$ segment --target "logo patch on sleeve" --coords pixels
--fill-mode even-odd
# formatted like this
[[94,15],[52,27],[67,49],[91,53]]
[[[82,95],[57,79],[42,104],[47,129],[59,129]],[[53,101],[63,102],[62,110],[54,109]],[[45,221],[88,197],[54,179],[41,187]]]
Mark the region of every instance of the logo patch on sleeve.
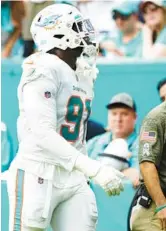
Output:
[[149,143],[145,143],[143,147],[143,156],[150,156],[150,144]]
[[143,133],[142,131],[141,137],[141,141],[155,142],[156,140],[156,132],[154,131],[150,131],[148,132],[144,131]]
[[43,184],[44,183],[44,179],[40,177],[38,177],[38,182],[39,184]]
[[47,91],[44,93],[45,98],[51,98],[51,92]]

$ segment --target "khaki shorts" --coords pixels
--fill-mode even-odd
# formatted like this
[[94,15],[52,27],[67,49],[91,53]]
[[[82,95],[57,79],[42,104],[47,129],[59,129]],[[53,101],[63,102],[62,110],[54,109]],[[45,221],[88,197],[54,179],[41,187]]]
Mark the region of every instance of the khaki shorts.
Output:
[[156,215],[154,215],[156,206],[154,202],[153,202],[149,209],[147,209],[138,204],[134,207],[133,206],[131,217],[130,223],[131,229],[133,231],[161,231],[162,229],[161,222],[158,218],[156,213]]
[[30,32],[30,28],[32,21],[37,14],[38,13],[43,9],[48,6],[56,2],[52,1],[45,1],[40,3],[36,3],[28,1],[25,1],[26,7],[26,16],[23,21],[22,34],[24,40],[32,40],[32,37]]

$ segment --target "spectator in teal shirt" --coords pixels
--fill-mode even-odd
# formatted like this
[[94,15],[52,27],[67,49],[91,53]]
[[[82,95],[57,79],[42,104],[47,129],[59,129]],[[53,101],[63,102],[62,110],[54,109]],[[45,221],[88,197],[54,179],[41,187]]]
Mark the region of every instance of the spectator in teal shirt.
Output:
[[145,25],[143,27],[143,57],[146,58],[150,59],[155,58],[166,57],[166,1],[164,0],[144,0],[141,6],[141,11],[143,15],[145,21]]
[[137,134],[135,130],[136,116],[136,107],[134,102],[131,96],[125,93],[121,93],[116,95],[115,95],[107,106],[108,112],[108,126],[107,128],[108,132],[93,138],[87,142],[87,147],[88,155],[93,159],[100,159],[104,151],[113,140],[120,138],[125,139],[128,145],[128,150],[130,151],[131,155],[127,162],[129,167],[122,171],[132,182],[134,187],[137,187],[139,183],[138,159],[137,156]]
[[114,8],[112,12],[112,16],[115,21],[117,27],[117,31],[116,35],[112,39],[111,37],[105,41],[101,44],[101,47],[115,56],[136,57],[140,57],[142,54],[142,33],[141,24],[138,20],[138,3],[136,0],[133,4],[133,1],[126,0],[122,2],[119,2]]

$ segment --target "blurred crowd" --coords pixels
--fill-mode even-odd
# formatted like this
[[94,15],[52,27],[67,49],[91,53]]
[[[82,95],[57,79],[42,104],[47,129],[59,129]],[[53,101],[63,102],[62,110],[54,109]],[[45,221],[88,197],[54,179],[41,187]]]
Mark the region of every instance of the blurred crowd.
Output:
[[[79,8],[83,15],[90,19],[96,28],[99,45],[99,57],[107,58],[111,59],[132,58],[151,59],[166,58],[166,0],[111,0],[107,1],[97,0],[52,0],[48,1],[38,0],[24,0],[20,1],[1,1],[1,54],[2,58],[19,57],[25,58],[37,51],[37,48],[34,43],[30,31],[30,26],[35,15],[44,8],[49,5],[56,3],[72,4]],[[112,97],[106,106],[108,113],[108,119],[106,127],[96,121],[89,119],[87,129],[87,148],[88,154],[92,159],[96,159],[100,161],[104,164],[110,165],[123,172],[126,177],[130,180],[134,188],[138,187],[140,183],[140,179],[138,157],[138,145],[139,135],[136,130],[137,122],[137,103],[127,92],[120,92]],[[6,124],[1,121],[1,143],[2,161],[1,172],[7,170],[14,156],[11,138]],[[161,102],[166,101],[166,74],[163,79],[156,85]]]
[[5,58],[13,56],[19,56],[26,57],[28,56],[37,50],[32,40],[30,32],[30,26],[33,18],[38,12],[50,4],[62,2],[68,4],[72,4],[79,8],[83,15],[90,19],[96,28],[98,36],[99,45],[99,56],[114,58],[128,57],[152,59],[166,57],[166,0],[153,0],[149,1],[145,0],[118,0],[120,1],[112,0],[108,1],[88,0],[77,0],[73,1],[69,0],[64,1],[60,0],[42,1],[44,0],[32,0],[28,1],[22,0],[24,1],[1,1],[1,6],[2,50],[2,58]]

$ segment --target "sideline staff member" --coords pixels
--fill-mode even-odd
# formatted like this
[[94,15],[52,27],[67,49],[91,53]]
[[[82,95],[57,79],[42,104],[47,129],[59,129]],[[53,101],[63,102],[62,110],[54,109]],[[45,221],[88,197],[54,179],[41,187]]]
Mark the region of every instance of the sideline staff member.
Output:
[[137,203],[132,209],[131,222],[131,227],[132,231],[144,231],[142,230],[151,231],[159,231],[163,230],[166,231],[166,101],[152,110],[146,117],[141,128],[139,147],[139,158],[140,168],[143,179],[143,185],[141,186],[141,190],[138,190]]

